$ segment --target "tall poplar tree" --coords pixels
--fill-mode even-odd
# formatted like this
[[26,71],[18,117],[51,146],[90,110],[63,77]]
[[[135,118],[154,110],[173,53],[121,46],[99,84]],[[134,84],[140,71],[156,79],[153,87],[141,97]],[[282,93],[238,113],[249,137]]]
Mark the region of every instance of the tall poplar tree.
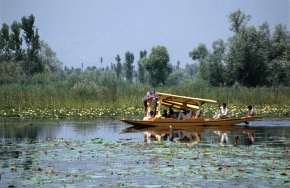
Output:
[[22,46],[23,38],[22,40],[20,33],[21,35],[21,23],[14,21],[11,26],[11,31],[12,31],[10,35],[10,40],[9,45],[14,55],[16,61],[20,61],[23,60],[24,50],[23,51]]
[[125,53],[125,61],[123,66],[124,68],[126,80],[129,82],[132,82],[133,76],[134,64],[133,66],[134,60],[134,54],[128,51],[128,52]]
[[117,62],[116,69],[115,69],[117,77],[118,79],[122,74],[122,66],[121,59],[119,55],[119,53],[115,58],[115,59]]
[[23,36],[27,46],[27,50],[26,51],[27,55],[27,59],[24,68],[25,72],[29,75],[34,75],[34,74],[43,72],[44,68],[41,62],[38,57],[38,53],[40,48],[40,43],[39,39],[38,30],[34,25],[35,21],[35,17],[31,14],[30,16],[26,17],[22,17],[22,28],[24,33]]
[[145,83],[145,69],[143,65],[142,60],[145,56],[146,58],[147,52],[145,49],[144,51],[140,51],[140,60],[137,62],[138,66],[138,70],[139,82],[141,83]]
[[9,61],[11,58],[11,51],[9,45],[9,40],[10,42],[9,35],[9,27],[5,22],[2,26],[1,30],[0,31],[0,51],[1,61]]

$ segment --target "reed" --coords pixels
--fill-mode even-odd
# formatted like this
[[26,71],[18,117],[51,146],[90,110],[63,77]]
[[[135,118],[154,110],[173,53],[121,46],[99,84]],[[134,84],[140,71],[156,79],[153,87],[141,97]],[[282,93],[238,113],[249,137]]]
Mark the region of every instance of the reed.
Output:
[[164,92],[166,92],[174,94],[195,97],[212,99],[216,100],[220,103],[227,102],[225,103],[240,105],[244,104],[249,105],[247,104],[264,105],[289,105],[290,103],[289,92],[290,94],[290,88],[281,86],[275,87],[263,87],[249,88],[243,87],[239,88],[231,87],[201,87],[197,88],[193,86],[184,87],[184,86],[179,87],[159,88]]
[[[47,84],[30,84],[26,85],[18,83],[3,85],[0,86],[0,103],[1,109],[12,108],[52,108],[56,109],[61,108],[85,108],[108,107],[132,107],[136,108],[143,107],[142,98],[151,87],[148,85],[124,83],[116,83],[109,87],[97,86],[95,91],[80,95],[75,92],[72,88],[69,88],[67,82],[54,82]],[[187,86],[171,87],[164,87],[162,86],[155,88],[156,91],[186,96],[213,99],[221,103],[225,102],[231,105],[284,105],[290,105],[290,97],[289,99],[290,88],[281,86],[275,87],[258,87],[254,88],[238,87],[202,87],[192,84]]]

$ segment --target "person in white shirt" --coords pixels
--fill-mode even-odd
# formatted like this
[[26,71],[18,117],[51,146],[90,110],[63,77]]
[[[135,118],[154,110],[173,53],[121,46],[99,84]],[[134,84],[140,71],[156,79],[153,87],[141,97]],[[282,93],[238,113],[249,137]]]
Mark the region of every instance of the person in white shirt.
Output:
[[226,108],[226,103],[223,103],[223,105],[221,109],[221,118],[226,118],[228,111],[227,106]]
[[212,117],[214,118],[211,119],[225,118],[226,118],[228,111],[227,106],[226,108],[226,103],[223,103],[223,106],[219,106],[219,113]]

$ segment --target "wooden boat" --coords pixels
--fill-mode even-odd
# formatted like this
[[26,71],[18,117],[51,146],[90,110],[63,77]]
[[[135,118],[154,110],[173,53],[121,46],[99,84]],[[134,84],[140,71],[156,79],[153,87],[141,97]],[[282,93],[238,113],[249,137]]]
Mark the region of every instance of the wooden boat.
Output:
[[[145,113],[145,117],[143,120],[133,119],[126,119],[124,118],[120,120],[123,122],[131,125],[144,126],[183,126],[183,127],[195,125],[207,126],[232,125],[255,120],[263,117],[257,116],[234,118],[229,118],[231,117],[212,119],[214,118],[202,118],[202,105],[208,103],[213,104],[217,104],[217,101],[208,99],[195,98],[191,97],[181,96],[169,94],[157,92],[148,92],[144,100],[145,110],[144,108]],[[165,118],[161,117],[160,109],[162,104],[167,107],[186,111],[189,109],[195,109],[195,116],[179,120],[172,118]],[[155,113],[155,117],[150,117],[150,116],[154,109]]]

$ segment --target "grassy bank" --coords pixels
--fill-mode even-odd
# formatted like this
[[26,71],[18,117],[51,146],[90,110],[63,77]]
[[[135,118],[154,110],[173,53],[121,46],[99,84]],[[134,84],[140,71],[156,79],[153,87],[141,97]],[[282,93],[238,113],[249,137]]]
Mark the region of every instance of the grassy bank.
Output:
[[[28,117],[35,118],[58,117],[80,117],[117,116],[131,116],[142,115],[143,104],[141,99],[151,87],[147,85],[122,83],[113,85],[109,87],[96,86],[92,90],[70,88],[66,82],[57,82],[52,84],[42,85],[30,85],[12,84],[0,86],[0,116],[5,117]],[[273,87],[269,88],[265,87],[249,88],[239,86],[229,87],[206,87],[196,84],[191,84],[187,86],[173,87],[161,87],[155,88],[156,91],[180,95],[212,99],[216,100],[220,103],[227,102],[230,112],[230,116],[235,117],[242,116],[246,110],[246,106],[250,104],[254,106],[257,114],[267,116],[289,116],[290,98],[289,99],[290,87]],[[204,109],[204,116],[210,116],[216,112],[216,106],[207,105]]]

